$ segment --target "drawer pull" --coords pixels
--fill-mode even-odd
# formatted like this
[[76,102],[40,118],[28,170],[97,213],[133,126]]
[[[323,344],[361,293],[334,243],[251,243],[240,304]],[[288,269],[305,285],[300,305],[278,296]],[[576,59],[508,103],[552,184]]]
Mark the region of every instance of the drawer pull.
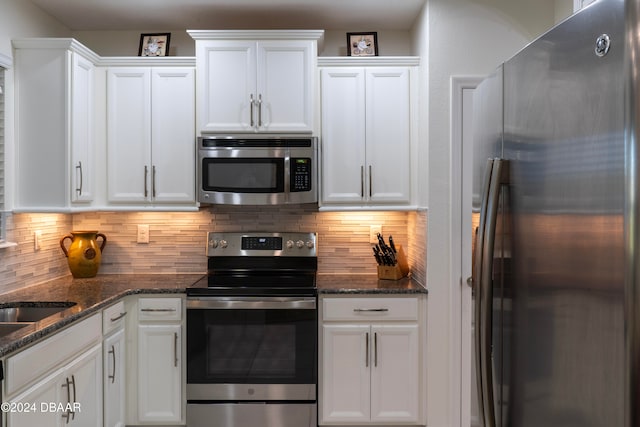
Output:
[[141,311],[144,312],[175,312],[178,311],[174,308],[142,308]]
[[121,319],[125,316],[126,316],[127,312],[122,312],[124,313],[120,313],[117,317],[111,318],[110,319],[111,322],[115,322]]
[[357,312],[387,312],[390,310],[387,308],[374,308],[366,309],[356,308],[352,311]]

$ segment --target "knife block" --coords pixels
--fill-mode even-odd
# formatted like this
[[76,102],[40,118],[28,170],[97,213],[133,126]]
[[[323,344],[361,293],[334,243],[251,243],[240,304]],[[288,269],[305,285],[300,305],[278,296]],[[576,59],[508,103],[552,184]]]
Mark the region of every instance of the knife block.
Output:
[[410,271],[406,256],[401,245],[397,245],[396,261],[397,261],[395,266],[386,266],[378,265],[377,268],[378,275],[378,279],[389,280],[398,280],[408,275]]

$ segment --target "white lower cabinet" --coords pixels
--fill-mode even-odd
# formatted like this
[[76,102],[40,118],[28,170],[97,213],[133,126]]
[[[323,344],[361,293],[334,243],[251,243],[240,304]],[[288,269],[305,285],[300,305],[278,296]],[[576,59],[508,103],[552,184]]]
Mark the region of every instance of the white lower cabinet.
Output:
[[39,426],[61,426],[65,425],[83,427],[102,427],[102,353],[100,316],[96,315],[33,346],[7,358],[7,373],[4,400],[15,407],[7,412],[6,425],[10,427]]
[[126,313],[123,300],[103,311],[103,333],[105,337],[103,343],[103,377],[104,409],[104,427],[124,427],[125,423],[126,387],[125,381],[126,377],[126,352],[125,319]]
[[402,298],[323,298],[322,303],[320,396],[319,401],[320,425],[376,424],[381,425],[420,425],[424,422],[421,408],[424,384],[421,344],[423,340],[424,328],[420,328],[420,297]]
[[99,343],[81,355],[66,367],[45,378],[28,389],[23,393],[9,400],[16,404],[31,404],[34,412],[9,412],[7,418],[7,425],[11,427],[34,426],[60,426],[64,425],[77,426],[102,426],[102,405],[101,378],[102,374],[101,353],[101,345]]
[[167,421],[179,422],[181,418],[181,372],[180,367],[181,359],[179,354],[181,331],[181,325],[139,325],[138,334],[138,379],[139,383],[138,396],[138,402],[139,420],[144,422]]
[[185,393],[183,383],[185,369],[183,356],[183,306],[181,297],[140,297],[135,304],[135,316],[128,320],[136,327],[128,337],[137,347],[129,354],[130,372],[127,389],[132,395],[128,402],[131,406],[128,411],[127,425],[176,425],[185,423]]

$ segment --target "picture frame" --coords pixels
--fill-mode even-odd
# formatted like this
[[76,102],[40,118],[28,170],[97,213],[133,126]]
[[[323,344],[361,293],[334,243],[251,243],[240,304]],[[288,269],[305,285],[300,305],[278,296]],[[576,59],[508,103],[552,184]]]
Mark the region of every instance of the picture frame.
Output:
[[369,56],[378,56],[378,49],[377,32],[347,32],[347,52],[348,56],[368,57]]
[[140,37],[138,56],[157,57],[164,56],[168,56],[170,43],[171,33],[143,33]]

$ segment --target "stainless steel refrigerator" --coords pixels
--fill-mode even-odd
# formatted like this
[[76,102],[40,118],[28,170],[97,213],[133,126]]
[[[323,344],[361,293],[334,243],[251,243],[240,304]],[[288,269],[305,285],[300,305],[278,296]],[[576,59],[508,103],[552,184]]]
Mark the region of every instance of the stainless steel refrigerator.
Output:
[[473,282],[477,384],[481,419],[486,427],[592,427],[640,426],[640,27],[640,0],[598,0],[549,31],[506,62],[479,86],[474,96],[474,211]]

